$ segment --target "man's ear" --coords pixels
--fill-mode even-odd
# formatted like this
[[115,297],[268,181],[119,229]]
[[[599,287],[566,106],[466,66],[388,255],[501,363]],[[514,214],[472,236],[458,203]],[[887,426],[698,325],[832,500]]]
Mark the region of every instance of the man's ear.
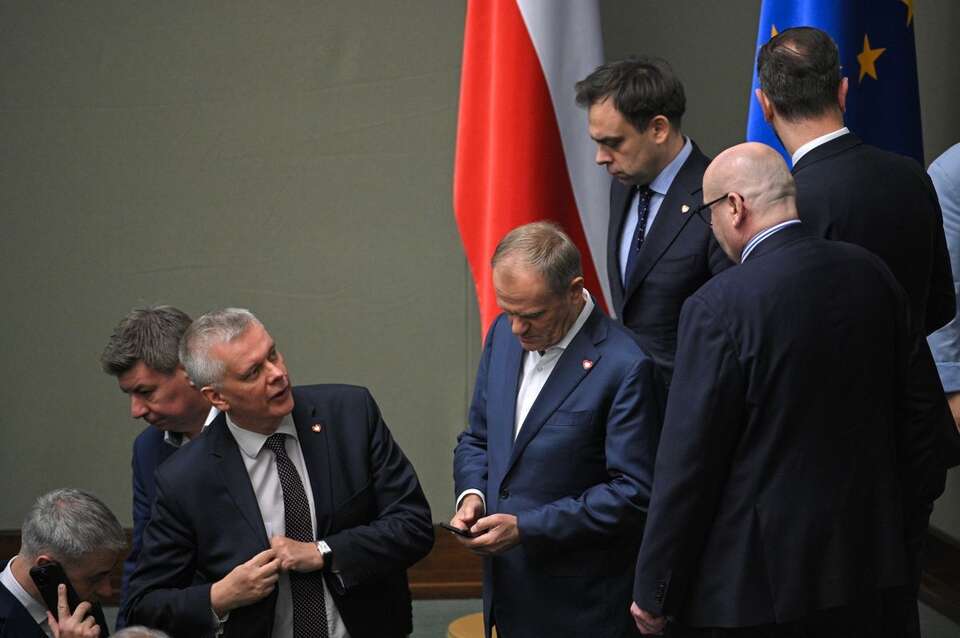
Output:
[[58,562],[52,557],[48,554],[42,553],[35,558],[31,567],[36,566],[41,566],[49,564]]
[[649,122],[647,127],[652,133],[654,142],[658,144],[663,144],[669,137],[671,126],[669,119],[663,115],[655,115]]
[[576,301],[582,298],[584,286],[584,280],[583,276],[578,276],[571,281],[568,292],[572,301]]
[[773,106],[770,100],[760,88],[755,89],[755,95],[761,109],[765,121],[769,123],[772,122],[774,111]]
[[745,213],[745,204],[742,196],[735,192],[731,192],[728,196],[728,199],[731,205],[732,226],[738,230],[744,223],[746,219]]
[[230,409],[230,403],[225,399],[221,393],[212,386],[205,386],[200,390],[203,395],[214,407],[223,412],[228,412]]
[[842,114],[846,109],[846,100],[849,86],[848,77],[843,77],[839,85],[838,90],[838,104]]

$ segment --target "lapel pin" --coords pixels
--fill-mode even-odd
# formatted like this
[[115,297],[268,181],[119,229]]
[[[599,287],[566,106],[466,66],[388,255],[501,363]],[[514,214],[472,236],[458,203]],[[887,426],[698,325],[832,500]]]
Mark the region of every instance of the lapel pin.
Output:
[[592,361],[588,359],[584,359],[582,362],[582,366],[584,370],[590,370],[593,366],[594,365],[593,361]]
[[686,204],[683,204],[681,208],[681,213],[684,214],[688,213],[690,210],[690,206]]
[[323,426],[319,423],[315,423],[311,428],[314,433],[320,433],[322,430]]

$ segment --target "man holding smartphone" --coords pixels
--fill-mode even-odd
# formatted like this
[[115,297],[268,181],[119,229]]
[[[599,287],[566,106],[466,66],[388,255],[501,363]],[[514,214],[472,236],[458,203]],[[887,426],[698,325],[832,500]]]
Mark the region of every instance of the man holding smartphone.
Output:
[[501,240],[491,261],[498,305],[504,311],[489,330],[477,377],[467,428],[460,436],[453,461],[458,510],[449,525],[462,531],[457,537],[465,547],[484,557],[484,609],[487,637],[495,624],[499,636],[588,636],[622,637],[636,634],[629,613],[634,564],[644,522],[660,425],[653,360],[643,352],[631,333],[605,316],[584,287],[579,251],[568,237],[554,224],[539,222],[514,229]]
[[[15,636],[19,638],[88,638],[110,635],[98,601],[111,595],[110,574],[126,547],[126,535],[113,513],[96,497],[84,491],[72,489],[59,489],[38,498],[28,514],[21,529],[21,548],[0,573],[0,636]],[[79,604],[72,610],[67,603],[69,589],[73,591]],[[57,601],[52,606],[44,600]]]

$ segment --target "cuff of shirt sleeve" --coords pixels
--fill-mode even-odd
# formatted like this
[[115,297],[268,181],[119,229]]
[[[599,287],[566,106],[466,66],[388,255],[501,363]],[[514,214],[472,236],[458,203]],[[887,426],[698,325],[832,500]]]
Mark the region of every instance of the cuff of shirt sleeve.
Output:
[[474,489],[467,489],[462,492],[458,497],[456,501],[456,505],[455,509],[459,510],[463,500],[467,495],[474,494],[478,495],[481,499],[483,506],[484,513],[486,513],[486,504],[484,494],[480,490]]
[[938,362],[936,366],[944,388],[944,392],[948,394],[960,391],[960,363],[950,362]]
[[225,624],[229,618],[230,612],[226,612],[221,619],[211,606],[211,612],[213,619],[213,626],[215,630],[215,636],[221,636],[223,633]]

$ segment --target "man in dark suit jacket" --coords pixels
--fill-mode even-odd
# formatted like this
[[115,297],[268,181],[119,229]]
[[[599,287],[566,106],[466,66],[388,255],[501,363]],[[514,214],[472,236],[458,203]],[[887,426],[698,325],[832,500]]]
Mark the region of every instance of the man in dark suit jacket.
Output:
[[702,201],[699,194],[703,173],[710,160],[679,130],[685,107],[684,88],[664,59],[638,57],[602,65],[576,86],[578,104],[588,108],[589,132],[597,145],[596,161],[612,174],[607,252],[607,270],[614,311],[619,320],[637,335],[644,350],[653,357],[664,386],[668,388],[673,369],[678,318],[683,301],[707,280],[730,265],[707,228],[695,222],[690,224],[690,213]]
[[618,637],[636,634],[628,613],[632,571],[647,504],[659,426],[653,363],[642,351],[631,334],[602,314],[584,288],[579,254],[573,243],[554,224],[536,223],[514,229],[500,243],[493,259],[493,278],[499,305],[504,311],[488,332],[478,373],[466,431],[461,434],[453,461],[459,509],[450,523],[477,536],[460,541],[468,548],[484,556],[484,611],[487,636],[494,624],[505,638],[533,636],[575,636]]
[[931,181],[921,166],[911,159],[867,145],[844,127],[843,118],[847,92],[847,78],[842,78],[837,47],[828,34],[816,28],[800,27],[782,31],[763,46],[758,55],[759,89],[755,92],[763,112],[792,159],[800,218],[809,230],[827,238],[851,242],[863,246],[883,259],[908,294],[914,326],[926,336],[947,323],[956,313],[955,292],[939,204]]
[[909,325],[906,296],[882,261],[858,246],[816,238],[797,220],[794,183],[779,153],[763,144],[744,144],[721,153],[704,175],[704,193],[716,237],[730,258],[741,263],[710,281],[686,302],[681,317],[677,367],[658,454],[648,523],[637,563],[633,613],[642,632],[656,633],[669,615],[679,620],[678,635],[880,636],[893,625],[880,598],[908,580],[910,538],[925,527],[929,504],[943,490],[943,476],[936,466],[936,432],[946,401],[929,383],[916,380],[936,374],[931,357]]
[[[149,425],[135,438],[132,457],[133,495],[133,532],[130,553],[124,561],[120,603],[124,605],[129,594],[129,580],[141,552],[143,531],[149,518],[155,494],[154,474],[158,466],[185,443],[197,436],[203,427],[218,413],[191,383],[178,358],[179,341],[191,322],[191,317],[173,306],[157,306],[134,309],[117,324],[101,355],[101,366],[106,373],[117,378],[120,389],[129,396],[131,418],[145,420]],[[117,617],[117,629],[124,627],[124,616]]]
[[[57,489],[38,498],[25,518],[21,531],[21,546],[18,554],[9,561],[0,574],[0,637],[19,638],[46,638],[48,633],[64,638],[92,638],[107,636],[109,632],[99,601],[113,595],[110,577],[126,546],[126,535],[113,513],[96,497],[84,491],[72,489]],[[72,612],[67,605],[66,591],[59,592],[58,612],[56,618],[48,612],[42,596],[30,573],[31,568],[52,564],[59,563],[81,602]]]
[[[193,382],[222,414],[191,444],[168,459],[157,471],[157,492],[153,513],[145,531],[141,559],[131,581],[131,597],[125,613],[129,622],[159,627],[177,637],[209,635],[221,624],[224,636],[287,638],[327,634],[354,638],[407,636],[412,628],[411,605],[405,569],[428,553],[434,541],[429,509],[414,470],[390,434],[371,395],[363,388],[337,385],[291,387],[283,359],[263,325],[246,310],[228,309],[206,314],[193,323],[181,342],[181,359]],[[195,571],[207,582],[194,584]]]

